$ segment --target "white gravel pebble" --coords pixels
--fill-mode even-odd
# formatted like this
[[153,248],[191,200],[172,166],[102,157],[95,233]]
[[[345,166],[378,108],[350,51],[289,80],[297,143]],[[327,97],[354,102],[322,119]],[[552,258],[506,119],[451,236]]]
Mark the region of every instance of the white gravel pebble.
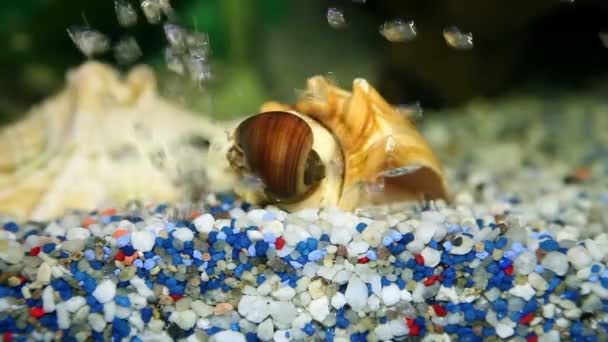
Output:
[[109,279],[105,279],[98,284],[97,288],[93,291],[92,295],[102,304],[110,302],[115,297],[116,293],[116,285],[113,281]]
[[381,292],[382,300],[386,306],[391,306],[399,302],[401,293],[399,287],[395,284],[391,284],[387,286],[382,288],[382,294]]
[[430,247],[425,247],[421,252],[421,254],[424,260],[424,266],[429,267],[434,267],[438,265],[441,259],[441,253],[437,250]]
[[358,311],[364,310],[367,303],[368,294],[368,290],[366,285],[356,276],[352,277],[347,286],[345,293],[346,300],[353,310]]
[[515,296],[519,297],[527,301],[531,300],[534,296],[536,292],[532,286],[528,283],[527,283],[523,285],[517,285],[510,289],[509,292],[510,293]]
[[184,330],[188,330],[194,327],[197,318],[195,312],[191,310],[187,310],[183,311],[174,311],[169,318],[169,321],[176,323],[178,326]]
[[439,223],[429,220],[421,221],[416,228],[415,235],[416,240],[420,240],[424,244],[428,244],[435,234],[439,227]]
[[182,227],[183,228],[178,228],[173,231],[173,237],[183,242],[185,242],[192,241],[194,237],[194,233],[188,228]]
[[261,323],[270,313],[269,303],[267,299],[259,296],[250,296],[246,295],[241,297],[238,306],[238,312],[244,317],[248,320],[254,323]]
[[46,313],[55,311],[55,307],[54,290],[51,286],[46,286],[42,293],[43,308]]
[[332,296],[331,300],[331,304],[333,308],[337,310],[343,307],[347,302],[345,295],[338,291]]
[[381,324],[377,326],[374,330],[374,334],[375,333],[377,338],[382,341],[388,341],[393,339],[393,335],[389,326],[389,325],[385,323],[386,324]]
[[514,328],[511,326],[504,323],[500,323],[494,328],[496,329],[496,333],[499,337],[504,339],[505,338],[512,336],[515,332]]
[[271,318],[270,317],[257,326],[256,333],[258,338],[263,341],[270,341],[273,337],[274,333],[274,329],[273,322]]
[[132,233],[131,240],[132,245],[135,250],[142,252],[147,252],[151,251],[154,247],[155,243],[155,236],[149,231],[144,230],[142,231],[136,231]]
[[567,254],[568,260],[574,267],[574,268],[578,270],[591,265],[593,260],[591,255],[585,247],[581,246],[577,246],[568,250]]
[[66,310],[72,313],[76,312],[79,309],[86,304],[86,300],[84,297],[80,296],[73,296],[73,297],[64,302]]
[[102,332],[105,328],[107,324],[102,315],[98,313],[93,313],[88,316],[88,321],[93,330],[97,332]]
[[193,223],[196,229],[201,233],[206,233],[206,234],[210,233],[213,229],[214,223],[215,223],[215,219],[211,214],[207,213],[204,214],[199,216],[193,220]]
[[209,340],[211,342],[246,342],[246,340],[245,335],[240,332],[229,330],[225,330],[217,333],[211,336]]
[[568,264],[568,258],[565,254],[554,251],[547,253],[547,254],[542,261],[541,265],[545,268],[552,271],[559,276],[563,276],[567,273],[569,265]]
[[308,311],[314,320],[321,322],[330,314],[329,301],[326,295],[321,297],[313,300],[309,303],[308,307]]
[[523,275],[527,275],[534,271],[537,264],[537,259],[535,254],[531,252],[526,251],[518,255],[513,262],[514,270],[517,274]]
[[85,240],[89,238],[91,234],[89,230],[81,227],[72,227],[67,230],[66,234],[66,238],[68,241],[73,240]]
[[272,293],[272,297],[278,300],[287,301],[291,300],[296,294],[296,290],[293,288],[289,286],[285,286],[280,288]]

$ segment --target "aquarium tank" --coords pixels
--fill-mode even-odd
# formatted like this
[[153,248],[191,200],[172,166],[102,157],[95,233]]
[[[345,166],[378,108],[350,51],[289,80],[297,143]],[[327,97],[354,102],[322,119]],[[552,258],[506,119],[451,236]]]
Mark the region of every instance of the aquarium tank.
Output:
[[608,341],[608,2],[589,0],[486,1],[358,0],[24,0],[0,4],[0,279],[0,333],[3,341],[278,341],[494,341]]

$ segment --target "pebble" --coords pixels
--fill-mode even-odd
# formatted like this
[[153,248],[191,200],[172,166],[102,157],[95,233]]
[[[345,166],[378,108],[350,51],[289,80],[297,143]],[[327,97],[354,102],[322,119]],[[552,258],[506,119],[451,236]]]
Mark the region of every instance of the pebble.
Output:
[[143,253],[151,251],[154,247],[155,243],[155,238],[153,234],[148,231],[145,230],[141,231],[137,231],[132,233],[131,242],[134,249]]
[[516,257],[513,262],[514,270],[517,274],[524,275],[528,275],[534,271],[537,264],[537,259],[535,254],[531,252],[523,252]]
[[450,251],[448,252],[451,254],[458,255],[462,255],[466,254],[471,251],[474,245],[473,241],[468,237],[464,235],[459,235],[453,239],[450,245],[452,246]]
[[116,285],[113,281],[109,279],[105,279],[99,283],[97,287],[92,294],[100,303],[104,304],[109,302],[113,300],[116,294]]
[[357,276],[352,277],[347,286],[345,293],[345,297],[347,302],[353,310],[358,311],[363,311],[367,303],[368,294],[367,293],[367,287]]
[[75,240],[85,240],[89,238],[91,234],[89,230],[84,228],[78,227],[74,227],[68,229],[65,236],[68,241]]
[[313,300],[309,303],[308,307],[308,311],[314,320],[319,322],[323,322],[330,313],[329,304],[329,300],[327,296],[323,296]]
[[523,285],[517,285],[510,289],[509,292],[510,293],[515,296],[519,297],[527,301],[531,300],[534,296],[536,292],[532,286],[531,287],[530,283],[527,283]]
[[184,311],[175,311],[170,315],[169,320],[175,323],[184,330],[188,330],[194,327],[197,318],[195,312],[191,310],[186,310]]
[[588,266],[590,266],[593,260],[591,255],[585,247],[581,246],[577,246],[568,250],[567,254],[568,260],[574,267],[575,269],[579,270]]
[[245,342],[247,341],[245,335],[244,335],[240,332],[228,330],[224,330],[217,333],[211,336],[209,340],[211,342]]
[[187,242],[192,241],[194,237],[194,233],[188,228],[178,228],[172,233],[175,238],[183,242]]
[[272,340],[274,333],[274,328],[272,319],[269,318],[265,320],[260,324],[259,324],[256,330],[256,334],[259,339],[263,341],[268,341]]
[[390,284],[390,285],[382,288],[382,290],[381,297],[382,295],[382,300],[386,306],[390,306],[394,305],[399,302],[401,295],[401,291],[398,286],[394,284]]
[[254,323],[260,323],[270,315],[270,309],[268,300],[262,297],[258,296],[253,296],[243,295],[238,304],[238,312],[244,317],[248,320]]
[[509,337],[513,335],[515,332],[514,328],[510,325],[503,323],[499,323],[496,327],[495,329],[496,333],[500,338],[504,339]]
[[441,253],[437,250],[430,247],[425,247],[421,252],[421,254],[424,260],[424,266],[429,267],[434,267],[438,265],[440,261],[441,257]]
[[567,273],[569,265],[568,264],[568,258],[565,254],[555,251],[553,251],[548,253],[543,259],[541,264],[544,268],[552,271],[559,276],[563,276]]
[[296,294],[296,290],[291,287],[286,286],[288,287],[282,287],[276,291],[272,292],[272,297],[278,300],[284,301],[288,301],[292,299]]
[[209,234],[213,229],[215,221],[215,219],[211,214],[207,213],[204,214],[199,216],[193,220],[193,223],[196,229],[201,233]]

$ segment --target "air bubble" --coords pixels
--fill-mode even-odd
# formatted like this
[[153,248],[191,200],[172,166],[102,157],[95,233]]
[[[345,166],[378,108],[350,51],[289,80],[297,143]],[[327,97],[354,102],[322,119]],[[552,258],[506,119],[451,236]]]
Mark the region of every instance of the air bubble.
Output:
[[184,65],[180,56],[180,55],[175,52],[172,48],[168,47],[165,50],[165,61],[168,69],[178,74],[183,75],[184,71]]
[[417,121],[421,119],[423,115],[423,109],[420,103],[421,102],[416,102],[412,104],[407,104],[395,106],[395,110],[402,115],[410,120],[415,121]]
[[205,33],[197,32],[191,32],[186,37],[186,44],[189,51],[190,55],[200,58],[207,58],[209,54],[210,48],[209,36]]
[[333,28],[342,28],[346,26],[346,21],[345,19],[343,10],[339,8],[332,7],[327,10],[327,20],[329,25]]
[[130,64],[134,62],[142,56],[142,52],[136,40],[132,36],[128,36],[121,39],[114,47],[114,54],[115,58],[119,64],[125,65]]
[[115,9],[117,20],[120,25],[124,27],[131,27],[137,24],[137,14],[134,7],[128,1],[124,0],[115,0]]
[[95,30],[89,28],[78,26],[72,26],[67,31],[71,39],[83,54],[89,58],[93,56],[107,52],[110,47],[110,41],[107,36]]
[[209,62],[205,59],[197,56],[189,55],[185,57],[185,66],[192,80],[193,81],[200,85],[210,80],[212,76],[211,72],[211,68]]
[[394,20],[388,21],[383,24],[379,27],[379,31],[388,41],[393,42],[404,42],[413,40],[416,36],[417,32],[415,24],[413,21],[406,21],[402,19],[396,19]]
[[177,51],[182,51],[185,49],[186,35],[186,31],[181,27],[177,25],[173,24],[167,24],[163,25],[165,36],[171,48]]
[[473,49],[473,37],[472,33],[462,33],[457,27],[453,26],[448,28],[444,29],[443,36],[447,44],[454,48],[459,49]]
[[158,0],[142,0],[141,3],[141,8],[143,13],[147,20],[151,24],[157,24],[161,22],[162,16],[161,18],[162,12],[161,5]]

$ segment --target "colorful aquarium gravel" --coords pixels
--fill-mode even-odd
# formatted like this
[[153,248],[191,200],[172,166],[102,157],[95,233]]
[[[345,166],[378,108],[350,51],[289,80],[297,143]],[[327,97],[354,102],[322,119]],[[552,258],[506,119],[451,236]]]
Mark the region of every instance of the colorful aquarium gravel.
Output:
[[[293,341],[298,340],[361,341],[418,339],[428,341],[471,341],[511,339],[515,341],[600,341],[608,339],[608,235],[606,231],[608,196],[594,181],[599,170],[584,179],[561,174],[558,168],[549,170],[523,169],[506,177],[484,178],[473,172],[466,176],[454,176],[455,194],[453,204],[431,203],[427,206],[397,205],[348,213],[336,209],[306,210],[290,214],[272,207],[255,208],[228,195],[209,195],[203,204],[187,207],[145,206],[135,203],[121,210],[111,209],[89,213],[71,213],[50,224],[17,223],[4,219],[0,236],[0,332],[6,341],[47,340],[82,341],[86,340],[143,341],[195,340],[228,341]],[[502,192],[505,181],[519,185]]]

